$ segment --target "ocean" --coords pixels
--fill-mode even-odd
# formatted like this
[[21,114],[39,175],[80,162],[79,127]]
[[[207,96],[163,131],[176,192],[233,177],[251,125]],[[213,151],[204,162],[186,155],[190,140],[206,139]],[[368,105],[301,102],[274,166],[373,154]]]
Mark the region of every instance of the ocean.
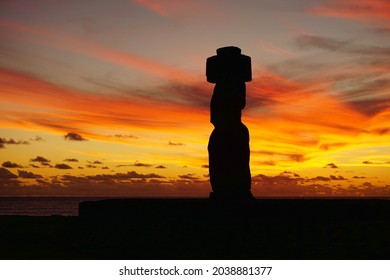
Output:
[[0,215],[38,216],[51,216],[55,215],[64,216],[78,216],[78,206],[80,202],[84,201],[88,201],[106,199],[102,197],[97,198],[89,197],[0,197]]
[[[79,203],[85,201],[93,201],[107,199],[122,198],[130,198],[128,197],[0,197],[0,216],[39,216],[79,216]],[[173,198],[180,198],[178,197],[170,197]]]

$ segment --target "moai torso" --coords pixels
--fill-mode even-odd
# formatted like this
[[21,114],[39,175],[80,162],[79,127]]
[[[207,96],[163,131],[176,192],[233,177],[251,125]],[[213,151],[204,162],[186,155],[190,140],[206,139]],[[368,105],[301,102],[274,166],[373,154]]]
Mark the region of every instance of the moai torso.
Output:
[[243,198],[252,197],[250,192],[251,178],[249,164],[249,132],[245,125],[241,122],[241,113],[246,104],[246,87],[245,82],[251,81],[251,64],[250,57],[241,54],[241,50],[236,47],[225,47],[217,50],[217,55],[207,59],[206,71],[207,81],[216,84],[214,90],[210,105],[210,120],[215,128],[210,137],[208,149],[209,151],[209,161],[210,181],[212,186],[213,192],[209,197],[216,198]]

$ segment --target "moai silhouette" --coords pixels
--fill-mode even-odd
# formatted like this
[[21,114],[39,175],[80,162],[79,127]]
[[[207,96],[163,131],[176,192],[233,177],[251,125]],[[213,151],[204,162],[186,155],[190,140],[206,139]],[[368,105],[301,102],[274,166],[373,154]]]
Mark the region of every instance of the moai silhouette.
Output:
[[206,69],[207,82],[216,83],[210,105],[210,121],[215,127],[210,137],[208,146],[209,158],[209,166],[210,180],[213,192],[210,193],[210,199],[252,199],[251,188],[251,176],[249,164],[250,157],[249,138],[249,132],[247,128],[241,121],[241,112],[246,105],[246,84],[244,83],[252,80],[251,67],[251,57],[241,54],[241,48],[230,46],[217,49],[217,55],[207,58]]

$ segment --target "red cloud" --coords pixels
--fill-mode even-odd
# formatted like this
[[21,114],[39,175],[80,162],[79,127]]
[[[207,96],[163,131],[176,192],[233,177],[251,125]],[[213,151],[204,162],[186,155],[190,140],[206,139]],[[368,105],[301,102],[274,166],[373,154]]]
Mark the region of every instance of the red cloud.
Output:
[[329,1],[319,6],[312,8],[308,10],[310,13],[333,17],[346,18],[370,22],[385,23],[386,27],[390,27],[390,2],[387,0],[347,0],[343,1],[333,0],[334,1]]
[[163,17],[169,17],[175,15],[187,15],[198,16],[201,14],[210,13],[212,10],[214,15],[215,11],[209,4],[204,3],[200,3],[200,1],[184,0],[132,0],[137,4],[142,6],[156,14]]
[[173,124],[177,124],[179,120],[184,123],[191,123],[195,120],[206,125],[208,121],[208,115],[204,108],[183,104],[178,105],[174,101],[146,99],[136,95],[131,99],[125,97],[105,96],[99,96],[66,88],[40,80],[30,76],[0,68],[0,82],[4,85],[0,94],[0,99],[15,104],[39,109],[25,112],[21,109],[3,110],[3,116],[8,116],[0,120],[0,124],[5,126],[10,125],[14,126],[16,122],[8,123],[8,119],[19,119],[23,124],[26,120],[32,126],[49,128],[55,131],[67,132],[76,129],[86,138],[97,136],[88,133],[92,123],[102,127],[112,127],[112,125],[128,129],[137,127],[141,129],[150,128],[164,129],[168,131],[177,129]]
[[[35,38],[34,44],[40,45],[46,47],[68,51],[92,57],[108,62],[138,70],[160,77],[170,80],[183,81],[192,81],[196,78],[188,72],[183,71],[171,66],[156,62],[134,55],[105,47],[89,42],[77,37],[66,34],[52,32],[48,30],[19,22],[7,20],[8,19],[0,19],[0,25],[12,31],[29,34],[33,34]],[[15,38],[19,40],[21,38]]]

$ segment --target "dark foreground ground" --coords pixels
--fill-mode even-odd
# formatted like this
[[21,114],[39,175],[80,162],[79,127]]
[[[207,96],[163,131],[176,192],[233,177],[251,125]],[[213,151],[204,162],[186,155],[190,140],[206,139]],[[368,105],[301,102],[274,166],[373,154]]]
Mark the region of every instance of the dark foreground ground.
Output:
[[135,199],[133,200],[112,200],[82,203],[80,209],[80,217],[64,217],[60,216],[44,217],[0,216],[0,259],[7,259],[390,259],[390,200],[257,200],[250,204],[230,203],[213,203],[206,199]]

